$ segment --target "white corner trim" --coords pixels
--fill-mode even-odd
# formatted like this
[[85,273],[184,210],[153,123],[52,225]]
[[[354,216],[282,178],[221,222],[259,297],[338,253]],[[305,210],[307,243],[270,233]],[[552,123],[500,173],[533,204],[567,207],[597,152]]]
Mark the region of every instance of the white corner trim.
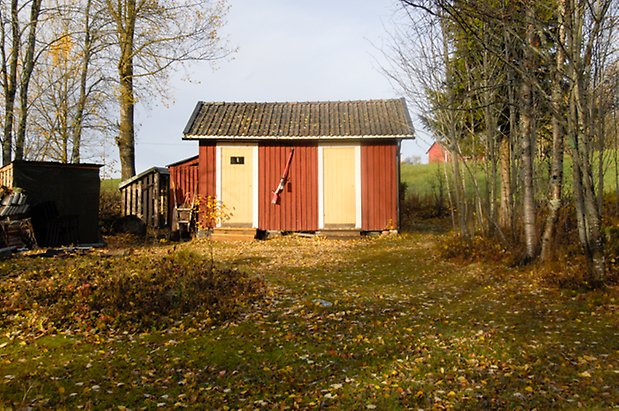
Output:
[[324,229],[324,180],[323,157],[323,146],[318,144],[318,230]]
[[252,154],[253,152],[253,172],[252,170],[253,177],[252,181],[253,193],[253,228],[258,228],[259,222],[259,164],[259,150],[257,142],[253,147]]
[[[221,203],[222,199],[222,161],[221,146],[217,143],[215,148],[216,154],[216,201]],[[222,223],[221,219],[218,219],[217,223],[217,227],[221,227]]]
[[356,205],[356,224],[355,228],[360,229],[362,228],[362,180],[361,157],[361,146],[356,144],[355,149],[355,183]]

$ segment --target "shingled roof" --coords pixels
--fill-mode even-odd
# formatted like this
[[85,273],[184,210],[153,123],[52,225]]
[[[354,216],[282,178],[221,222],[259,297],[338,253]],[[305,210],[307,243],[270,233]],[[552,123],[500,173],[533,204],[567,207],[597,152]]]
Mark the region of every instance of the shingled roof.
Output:
[[184,139],[277,139],[281,138],[316,139],[413,138],[414,129],[404,99],[344,101],[326,102],[277,102],[255,103],[213,102],[199,102],[196,107],[184,131]]

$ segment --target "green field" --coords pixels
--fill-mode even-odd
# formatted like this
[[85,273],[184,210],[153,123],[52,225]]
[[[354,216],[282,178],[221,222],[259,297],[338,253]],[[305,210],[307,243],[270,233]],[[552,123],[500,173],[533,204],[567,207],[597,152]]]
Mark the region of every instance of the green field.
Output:
[[[415,194],[422,197],[432,195],[438,184],[438,180],[445,177],[445,165],[441,164],[401,164],[401,181],[407,184],[407,192]],[[615,193],[617,190],[617,176],[613,158],[614,151],[608,150],[605,157],[603,170],[604,176],[604,193]],[[547,185],[547,178],[549,167],[548,162],[539,162],[537,165],[538,173],[535,182],[538,188],[538,195],[543,196]],[[572,163],[570,158],[566,157],[564,164],[564,191],[569,194],[572,189]],[[485,181],[485,175],[481,168],[483,164],[469,163],[469,167],[474,170],[473,173],[478,183],[482,188]],[[467,185],[467,190],[472,193],[471,177],[470,172],[465,171],[464,174],[469,183]],[[599,160],[596,158],[593,165],[596,171],[598,171]],[[447,173],[451,174],[451,168],[449,164],[447,166]]]
[[414,193],[421,196],[427,196],[432,195],[433,191],[437,189],[439,179],[444,177],[444,167],[440,164],[408,164],[402,163],[400,169],[401,177],[401,181],[406,184],[408,193]]

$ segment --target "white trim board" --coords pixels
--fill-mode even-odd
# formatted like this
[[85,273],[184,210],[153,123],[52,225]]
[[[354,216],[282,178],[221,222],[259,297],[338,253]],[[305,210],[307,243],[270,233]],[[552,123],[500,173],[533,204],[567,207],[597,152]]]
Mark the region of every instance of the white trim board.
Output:
[[259,152],[258,143],[254,144],[252,152],[253,156],[253,177],[252,181],[253,195],[253,199],[252,212],[253,216],[252,227],[257,229],[259,224],[259,186]]
[[347,147],[354,148],[355,162],[355,229],[362,229],[362,184],[361,161],[361,144],[356,144],[349,142],[326,142],[318,144],[318,226],[319,230],[325,229],[324,222],[324,161],[323,156],[325,147]]
[[361,230],[362,224],[362,185],[361,162],[361,146],[356,144],[355,149],[355,184],[356,206],[356,228]]
[[[222,165],[221,152],[221,146],[217,143],[215,148],[216,154],[216,200],[220,206],[221,205],[222,199],[222,176],[221,169]],[[221,228],[222,223],[221,219],[218,219],[216,226]]]
[[318,145],[318,229],[324,229],[324,178],[323,155],[324,151],[322,145]]

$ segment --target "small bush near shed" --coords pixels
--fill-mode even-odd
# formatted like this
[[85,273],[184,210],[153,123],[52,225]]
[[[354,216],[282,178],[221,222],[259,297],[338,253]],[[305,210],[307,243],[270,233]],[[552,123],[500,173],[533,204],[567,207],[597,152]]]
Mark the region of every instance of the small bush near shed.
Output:
[[99,221],[102,234],[110,234],[112,230],[112,226],[115,221],[122,216],[121,209],[121,197],[120,192],[118,189],[119,180],[104,180],[101,184],[99,210]]
[[455,234],[451,234],[444,237],[443,241],[436,243],[437,252],[442,258],[455,260],[459,260],[463,262],[473,262],[482,260],[488,262],[501,262],[509,265],[513,265],[514,259],[514,251],[506,248],[498,241],[479,236],[474,236],[466,240],[461,236]]
[[260,297],[264,289],[262,281],[235,270],[214,270],[206,259],[191,253],[173,251],[166,255],[153,257],[135,256],[119,259],[85,256],[78,258],[67,258],[41,270],[15,270],[0,292],[2,301],[0,326],[32,334],[62,331],[138,331],[163,328],[179,320],[189,322],[191,326],[207,325],[234,317],[245,304]]

